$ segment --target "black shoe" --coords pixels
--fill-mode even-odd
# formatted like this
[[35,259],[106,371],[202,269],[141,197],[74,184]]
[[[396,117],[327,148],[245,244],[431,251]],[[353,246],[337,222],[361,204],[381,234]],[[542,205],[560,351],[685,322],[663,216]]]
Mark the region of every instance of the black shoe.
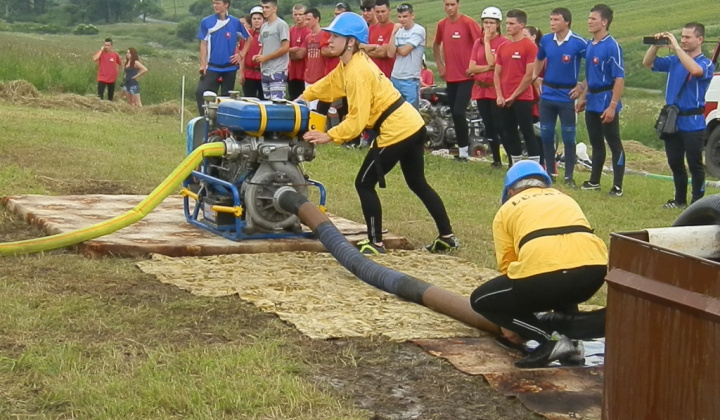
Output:
[[688,206],[686,205],[688,204],[679,202],[673,199],[674,200],[670,200],[665,204],[662,207],[666,209],[684,209]]
[[585,364],[584,349],[584,343],[580,340],[571,340],[575,351],[565,356],[558,359],[561,365],[566,366],[582,366]]
[[494,340],[499,346],[511,352],[516,353],[522,356],[527,356],[530,352],[524,344],[517,344],[511,341],[503,336],[497,336]]
[[431,253],[436,253],[445,252],[458,249],[460,244],[458,239],[454,235],[450,235],[452,236],[446,238],[439,236],[429,245],[424,248]]
[[503,166],[501,162],[492,162],[491,164],[491,168],[494,169],[502,169]]
[[623,195],[623,191],[621,187],[615,186],[613,186],[610,191],[609,194],[611,196],[616,197],[620,197]]
[[600,190],[600,184],[598,183],[596,184],[589,181],[585,181],[581,186],[581,190]]
[[385,254],[386,250],[384,246],[372,243],[368,238],[357,243],[356,247],[361,254],[370,255],[376,255]]
[[557,333],[553,333],[551,339],[540,345],[526,357],[513,363],[516,367],[524,369],[529,368],[538,368],[547,366],[550,362],[564,358],[573,354],[577,354],[577,351],[570,339]]
[[566,177],[564,181],[566,186],[571,189],[578,189],[577,185],[576,184],[572,178],[568,178]]

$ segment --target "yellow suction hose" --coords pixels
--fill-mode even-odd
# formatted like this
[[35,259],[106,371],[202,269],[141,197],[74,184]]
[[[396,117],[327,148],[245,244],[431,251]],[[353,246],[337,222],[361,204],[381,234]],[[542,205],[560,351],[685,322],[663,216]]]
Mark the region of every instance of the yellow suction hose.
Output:
[[223,156],[225,152],[225,145],[221,142],[215,142],[202,145],[189,154],[173,172],[141,202],[132,209],[125,213],[103,222],[73,231],[40,238],[0,244],[0,255],[16,255],[36,253],[69,246],[113,233],[142,219],[155,208],[169,195],[195,170],[205,157]]

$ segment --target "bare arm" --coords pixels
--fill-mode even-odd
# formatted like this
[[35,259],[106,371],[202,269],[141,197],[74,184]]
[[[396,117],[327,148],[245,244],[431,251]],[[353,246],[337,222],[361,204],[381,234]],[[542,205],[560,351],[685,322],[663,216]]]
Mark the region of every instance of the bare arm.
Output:
[[510,97],[506,99],[506,102],[511,102],[515,100],[519,96],[529,87],[532,82],[532,79],[534,67],[534,63],[530,63],[526,65],[526,71],[519,85]]
[[132,78],[135,80],[139,79],[139,77],[140,77],[148,72],[147,68],[141,63],[139,61],[135,61],[135,68],[139,70],[138,74],[134,77]]
[[290,48],[289,52],[290,54],[290,58],[294,60],[300,60],[304,59],[307,53],[307,49],[302,47],[292,47],[294,48]]
[[606,124],[612,122],[615,118],[617,106],[623,91],[624,87],[624,78],[618,78],[615,78],[612,93],[611,101],[607,109],[602,113],[601,118],[602,122]]
[[284,39],[281,43],[281,47],[271,53],[267,55],[256,55],[253,60],[260,63],[263,63],[281,56],[289,51],[289,41]]
[[439,75],[444,78],[445,76],[445,64],[443,58],[443,53],[441,44],[433,43],[433,49],[434,55],[438,70]]
[[496,101],[498,106],[502,108],[505,104],[505,101],[501,86],[501,80],[502,66],[496,64],[494,72],[493,81],[495,87],[497,100]]
[[102,49],[94,53],[93,57],[93,61],[95,62],[98,62],[103,51]]
[[652,69],[653,68],[653,64],[660,46],[656,45],[651,45],[648,49],[642,61],[642,65],[648,69]]
[[201,40],[200,43],[199,51],[200,63],[200,72],[204,75],[207,69],[208,64],[207,61],[207,56],[208,48],[207,41],[205,40]]

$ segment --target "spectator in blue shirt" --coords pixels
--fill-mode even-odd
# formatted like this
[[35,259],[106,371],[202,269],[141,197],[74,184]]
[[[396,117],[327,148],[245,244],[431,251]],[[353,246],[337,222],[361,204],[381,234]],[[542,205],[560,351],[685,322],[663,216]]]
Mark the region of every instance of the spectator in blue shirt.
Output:
[[687,204],[687,192],[688,176],[684,160],[686,158],[692,179],[692,202],[696,201],[704,196],[705,188],[705,175],[702,158],[703,134],[706,126],[703,114],[705,103],[705,95],[713,76],[713,64],[702,52],[701,46],[704,39],[705,26],[699,23],[693,22],[685,25],[682,31],[680,44],[671,32],[656,33],[655,38],[666,38],[669,42],[668,49],[675,52],[675,56],[657,57],[660,45],[651,45],[643,58],[643,66],[658,72],[668,73],[665,97],[666,103],[676,105],[680,110],[677,122],[677,133],[664,137],[665,149],[668,163],[672,172],[675,186],[675,197],[665,204],[663,208],[685,208]]
[[608,32],[613,19],[613,10],[605,4],[597,4],[591,10],[588,20],[588,29],[593,36],[587,47],[585,63],[586,67],[586,80],[583,85],[583,93],[575,107],[578,112],[585,110],[585,120],[592,151],[592,165],[590,179],[581,185],[581,190],[600,190],[600,180],[606,157],[605,141],[611,150],[613,171],[613,185],[609,192],[610,196],[619,197],[623,195],[622,186],[625,168],[625,157],[619,131],[619,114],[622,108],[620,100],[624,87],[624,63],[622,50],[618,43]]
[[201,21],[197,37],[200,41],[200,66],[199,70],[200,78],[195,93],[199,114],[203,116],[203,92],[208,91],[216,92],[221,87],[221,95],[228,95],[230,90],[234,90],[238,68],[243,62],[244,57],[242,53],[236,55],[236,47],[238,43],[238,35],[247,41],[249,36],[245,27],[238,19],[228,14],[228,10],[230,6],[230,0],[213,0],[214,15],[206,17]]
[[544,162],[549,175],[555,174],[555,156],[554,143],[556,122],[559,116],[565,156],[565,184],[572,188],[577,188],[573,179],[574,165],[576,158],[575,152],[576,132],[575,100],[579,97],[582,87],[578,82],[581,61],[585,55],[587,47],[587,40],[577,35],[570,29],[572,22],[571,12],[567,8],[561,7],[550,11],[550,28],[552,33],[542,37],[539,44],[537,58],[534,69],[533,80],[537,79],[545,67],[540,97],[539,112],[541,135],[543,143]]

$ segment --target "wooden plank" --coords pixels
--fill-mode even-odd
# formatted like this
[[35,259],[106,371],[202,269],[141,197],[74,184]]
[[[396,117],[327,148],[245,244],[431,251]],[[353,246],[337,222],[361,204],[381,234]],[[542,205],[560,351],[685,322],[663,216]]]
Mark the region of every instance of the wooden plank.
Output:
[[[77,249],[84,254],[95,257],[109,255],[125,257],[143,257],[155,253],[171,256],[197,256],[242,253],[258,253],[292,251],[325,252],[324,246],[318,240],[305,238],[273,239],[255,239],[235,242],[195,227],[185,221],[182,196],[170,196],[142,220],[116,232],[78,245]],[[42,229],[49,234],[64,233],[92,225],[114,217],[130,210],[146,197],[135,195],[92,195],[58,196],[25,195],[2,198],[2,202],[10,211]],[[330,219],[346,237],[349,241],[354,243],[366,238],[366,225],[329,214]],[[412,245],[406,238],[388,232],[383,238],[385,245],[388,249],[413,249]]]

